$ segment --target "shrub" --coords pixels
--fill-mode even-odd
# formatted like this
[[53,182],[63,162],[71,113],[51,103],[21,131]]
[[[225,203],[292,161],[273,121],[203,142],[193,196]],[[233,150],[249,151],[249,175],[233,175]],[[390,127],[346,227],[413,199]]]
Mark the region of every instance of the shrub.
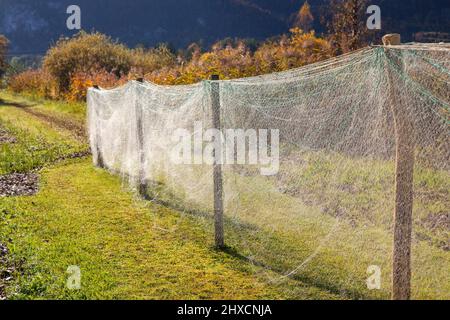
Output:
[[40,97],[51,99],[55,99],[59,97],[58,85],[56,80],[51,74],[41,69],[36,70],[29,70],[21,73],[12,77],[9,81],[9,88],[13,91],[19,93],[19,92],[31,94],[36,95]]
[[177,63],[177,59],[175,55],[170,50],[167,45],[161,45],[159,46],[148,50],[141,48],[132,49],[131,52],[132,66],[133,72],[138,76],[142,76],[153,72],[162,68],[174,67]]
[[71,78],[78,73],[86,73],[91,74],[105,71],[109,73],[114,73],[116,77],[120,77],[124,74],[128,74],[132,66],[132,56],[131,51],[124,46],[115,42],[108,36],[98,33],[89,34],[82,32],[70,39],[60,39],[55,46],[48,51],[44,59],[44,68],[57,79],[58,84],[60,91],[65,92],[69,91]]
[[223,79],[229,79],[250,76],[255,74],[256,69],[253,63],[252,53],[243,41],[233,44],[220,42],[213,45],[211,51],[201,54],[198,49],[192,53],[192,58],[188,63],[184,63],[174,68],[162,68],[152,73],[146,75],[146,79],[161,84],[185,84],[194,83],[203,80],[208,79],[211,74],[217,74]]
[[286,70],[322,60],[332,56],[331,46],[326,40],[316,37],[314,31],[305,33],[300,28],[293,28],[290,34],[264,43],[256,49],[248,45],[248,41],[236,39],[225,39],[214,44],[209,52],[202,52],[199,45],[193,44],[187,50],[176,55],[165,45],[150,49],[139,48],[130,49],[113,41],[107,36],[97,33],[89,34],[82,32],[70,39],[61,39],[54,47],[49,50],[44,60],[44,70],[23,73],[12,80],[10,86],[13,91],[33,91],[45,97],[57,97],[73,101],[85,99],[87,88],[95,84],[108,88],[123,84],[129,79],[141,77],[158,84],[189,84],[208,79],[211,74],[217,74],[223,79],[239,78]]
[[331,46],[326,40],[316,37],[314,31],[306,33],[298,28],[294,28],[289,35],[285,35],[276,40],[268,41],[264,43],[253,53],[244,41],[231,42],[227,41],[222,41],[215,44],[210,52],[201,53],[198,47],[194,50],[190,61],[179,66],[171,68],[162,68],[146,75],[147,80],[162,84],[185,84],[194,83],[208,78],[212,73],[217,74],[223,79],[228,79],[252,76],[286,70],[323,60],[332,56]]
[[0,36],[0,78],[2,77],[5,72],[7,68],[6,57],[7,48],[9,43],[8,39],[5,36],[1,35]]
[[83,101],[86,99],[87,89],[94,85],[98,85],[104,88],[112,88],[123,84],[128,81],[128,77],[122,76],[121,78],[117,78],[115,74],[104,70],[94,73],[86,73],[80,72],[73,75],[71,79],[69,91],[65,94],[64,98],[69,101]]
[[267,42],[260,47],[255,53],[254,62],[258,69],[257,72],[261,74],[287,70],[293,68],[299,67],[319,61],[328,58],[332,56],[331,46],[326,40],[316,37],[314,31],[304,33],[300,28],[292,28],[290,36],[284,36],[279,40],[272,42]]

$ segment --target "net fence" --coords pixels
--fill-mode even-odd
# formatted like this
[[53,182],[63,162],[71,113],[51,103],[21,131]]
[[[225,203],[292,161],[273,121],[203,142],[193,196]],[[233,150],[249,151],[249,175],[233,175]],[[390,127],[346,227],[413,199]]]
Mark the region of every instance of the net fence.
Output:
[[[88,125],[94,163],[120,175],[132,186],[141,190],[151,200],[175,209],[186,217],[201,224],[204,229],[214,233],[214,163],[221,164],[223,180],[223,202],[225,242],[230,248],[230,253],[249,262],[256,277],[266,279],[282,296],[308,298],[308,287],[351,298],[387,298],[391,290],[392,252],[395,200],[396,161],[397,143],[408,144],[413,153],[414,167],[413,186],[412,289],[414,298],[448,298],[450,293],[449,269],[450,265],[450,141],[449,136],[450,72],[450,47],[446,45],[410,45],[391,47],[373,47],[301,68],[269,75],[232,80],[208,81],[186,86],[161,86],[150,83],[133,81],[113,90],[90,89],[88,93]],[[379,272],[381,283],[368,283]],[[395,139],[403,126],[407,129],[400,140]],[[218,116],[220,129],[214,121],[214,115]]]

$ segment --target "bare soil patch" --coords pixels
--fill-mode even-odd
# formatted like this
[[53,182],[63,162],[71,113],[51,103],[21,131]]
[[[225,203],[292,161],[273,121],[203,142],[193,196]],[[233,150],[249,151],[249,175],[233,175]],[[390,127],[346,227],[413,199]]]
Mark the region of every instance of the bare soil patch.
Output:
[[0,145],[3,144],[15,143],[16,142],[16,138],[12,135],[6,130],[0,126]]
[[92,154],[90,150],[85,150],[83,151],[77,152],[58,158],[56,162],[57,162],[69,159],[78,159],[86,157]]
[[[450,214],[446,212],[439,212],[441,213],[430,214],[424,218],[420,221],[423,227],[433,232],[436,231],[442,231],[446,232],[450,231]],[[440,241],[437,246],[445,251],[450,251],[450,239],[448,238]],[[419,238],[427,241],[431,241],[429,236],[422,234],[419,234]]]
[[8,252],[9,252],[7,247],[1,243],[0,244],[0,300],[5,300],[6,298],[5,288],[7,282],[12,280],[12,277],[13,269],[9,267],[8,259],[7,258]]
[[38,189],[38,175],[35,173],[13,173],[9,174],[0,176],[0,197],[23,196],[33,195],[37,193]]
[[423,224],[431,230],[441,229],[445,230],[450,231],[450,213],[446,212],[439,212],[441,213],[434,214],[430,214],[425,218],[422,220]]
[[67,119],[60,118],[53,115],[47,114],[30,108],[25,106],[20,107],[23,111],[36,117],[43,121],[62,129],[70,131],[77,139],[82,140],[86,140],[87,136],[84,126],[77,122]]
[[59,128],[67,130],[73,133],[76,138],[84,141],[87,137],[85,127],[80,123],[69,119],[65,119],[33,109],[31,108],[36,105],[28,105],[15,102],[11,102],[0,99],[0,104],[3,105],[15,107],[20,109],[27,113],[36,117],[43,121],[55,126]]

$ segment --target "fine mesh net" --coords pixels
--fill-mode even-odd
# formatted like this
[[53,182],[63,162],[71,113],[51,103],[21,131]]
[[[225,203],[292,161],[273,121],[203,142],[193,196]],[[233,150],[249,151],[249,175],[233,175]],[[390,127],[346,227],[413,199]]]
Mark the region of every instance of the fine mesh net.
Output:
[[[225,244],[232,248],[229,253],[250,262],[258,278],[265,279],[286,297],[307,298],[310,286],[324,292],[352,298],[387,298],[391,290],[392,252],[395,201],[396,155],[398,134],[403,134],[398,143],[414,154],[412,260],[412,290],[414,298],[448,298],[450,287],[448,268],[450,264],[450,162],[449,115],[450,93],[450,48],[445,45],[413,45],[365,48],[354,53],[298,69],[258,77],[221,81],[208,81],[188,86],[161,86],[133,81],[115,90],[88,90],[88,106],[90,140],[95,163],[121,175],[136,187],[145,185],[145,194],[152,200],[175,209],[201,224],[211,235],[211,245],[214,240],[214,190],[213,159],[222,161]],[[370,291],[366,282],[369,265],[381,269],[381,287]],[[219,104],[221,135],[211,131],[216,100]],[[220,139],[224,144],[213,144]]]

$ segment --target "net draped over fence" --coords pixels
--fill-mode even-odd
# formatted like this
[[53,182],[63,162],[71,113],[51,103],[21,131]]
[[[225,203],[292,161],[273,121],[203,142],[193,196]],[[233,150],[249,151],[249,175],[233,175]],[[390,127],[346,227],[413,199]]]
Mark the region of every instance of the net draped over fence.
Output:
[[[374,47],[301,68],[279,73],[234,80],[210,81],[184,86],[162,86],[134,81],[113,90],[90,89],[88,93],[89,136],[95,163],[123,176],[133,187],[144,184],[149,198],[186,214],[209,230],[213,228],[214,198],[213,171],[210,156],[208,129],[213,128],[213,96],[219,97],[222,139],[228,141],[228,133],[241,129],[247,134],[246,150],[241,153],[249,163],[236,164],[239,153],[226,157],[228,150],[222,149],[223,169],[224,225],[226,242],[238,254],[254,264],[256,276],[268,279],[276,288],[281,287],[293,297],[306,294],[302,288],[308,285],[355,298],[386,297],[390,289],[393,222],[396,143],[394,111],[412,130],[408,134],[414,143],[414,191],[412,252],[413,284],[418,298],[447,298],[450,291],[448,268],[450,264],[450,141],[449,136],[450,106],[450,47],[443,45],[414,45],[391,47]],[[368,291],[366,282],[368,266],[379,266],[382,274],[381,290]],[[181,156],[183,163],[172,160],[181,141],[190,141],[192,147]],[[270,167],[272,172],[263,175],[261,169]],[[252,156],[252,141],[257,143]]]

